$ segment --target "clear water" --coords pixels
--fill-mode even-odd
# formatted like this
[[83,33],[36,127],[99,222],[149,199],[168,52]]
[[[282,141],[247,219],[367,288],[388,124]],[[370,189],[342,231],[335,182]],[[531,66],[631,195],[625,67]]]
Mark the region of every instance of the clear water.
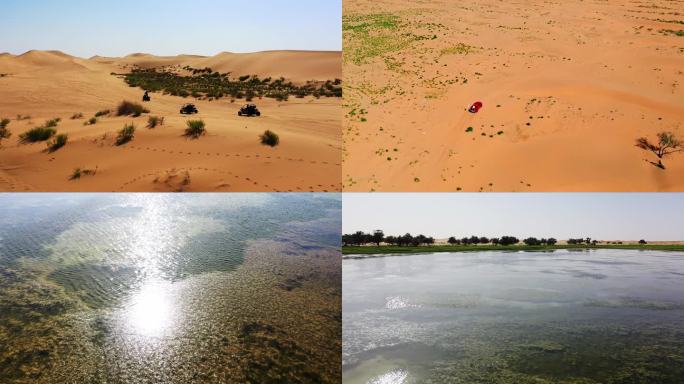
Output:
[[268,381],[336,382],[340,375],[341,288],[339,238],[341,219],[339,194],[254,194],[0,194],[0,378],[0,382],[64,383],[68,382],[117,383],[262,382]]
[[684,252],[608,250],[586,251],[441,253],[343,260],[343,383],[682,383],[684,371]]

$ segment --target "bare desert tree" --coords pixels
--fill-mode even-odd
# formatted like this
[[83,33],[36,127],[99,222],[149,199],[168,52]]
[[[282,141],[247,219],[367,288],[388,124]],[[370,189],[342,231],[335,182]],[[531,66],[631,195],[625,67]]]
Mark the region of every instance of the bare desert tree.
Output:
[[662,158],[673,153],[683,151],[682,142],[678,139],[675,136],[672,132],[662,132],[658,134],[658,143],[656,144],[651,143],[647,138],[643,137],[637,139],[636,144],[637,147],[654,153],[658,158],[658,162],[648,161],[652,164],[662,169],[666,169],[662,162]]

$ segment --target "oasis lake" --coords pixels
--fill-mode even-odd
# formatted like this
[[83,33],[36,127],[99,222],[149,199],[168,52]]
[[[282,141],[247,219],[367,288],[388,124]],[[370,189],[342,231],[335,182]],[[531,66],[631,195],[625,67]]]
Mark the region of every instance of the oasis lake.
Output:
[[343,383],[583,383],[681,383],[684,371],[684,252],[615,250],[559,250],[547,252],[497,252],[441,253],[343,260]]

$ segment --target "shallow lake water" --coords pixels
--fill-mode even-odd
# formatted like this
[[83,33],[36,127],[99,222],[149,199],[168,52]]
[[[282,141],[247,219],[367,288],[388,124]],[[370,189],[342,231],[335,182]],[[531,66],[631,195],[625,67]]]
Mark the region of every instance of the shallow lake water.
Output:
[[337,382],[340,376],[341,326],[341,288],[339,239],[341,219],[339,194],[257,194],[0,194],[0,383],[122,383]]
[[498,252],[440,253],[343,260],[343,383],[680,383],[684,372],[684,252],[613,250],[570,251],[559,250],[552,252]]

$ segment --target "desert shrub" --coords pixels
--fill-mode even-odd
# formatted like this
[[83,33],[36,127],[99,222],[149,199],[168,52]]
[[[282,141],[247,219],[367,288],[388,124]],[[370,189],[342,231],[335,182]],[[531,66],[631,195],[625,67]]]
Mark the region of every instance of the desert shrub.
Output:
[[122,101],[117,108],[117,116],[127,116],[132,115],[133,117],[137,117],[144,113],[149,113],[149,111],[140,104],[128,101]]
[[71,176],[68,179],[73,180],[80,179],[82,175],[83,176],[91,176],[95,175],[97,171],[97,166],[95,170],[91,169],[87,169],[75,168],[72,172]]
[[16,119],[20,121],[23,120],[30,120],[31,118],[31,116],[29,115],[25,115],[17,114],[17,118]]
[[48,151],[50,152],[54,152],[62,147],[67,143],[68,139],[68,135],[66,134],[58,134],[47,142]]
[[76,113],[72,115],[71,118],[73,120],[80,119],[84,117],[83,113]]
[[80,168],[75,168],[72,173],[70,177],[70,180],[80,179],[82,172]]
[[22,143],[44,141],[49,139],[56,134],[56,130],[52,127],[36,127],[19,135],[19,138]]
[[101,110],[95,113],[95,117],[99,117],[109,115],[111,112],[111,110],[107,109],[103,110]]
[[61,118],[54,118],[50,120],[45,121],[44,127],[49,128],[56,127],[61,120]]
[[6,139],[10,137],[11,133],[7,127],[9,125],[10,121],[9,119],[5,118],[1,120],[0,121],[0,141],[1,143],[2,139]]
[[275,133],[269,130],[266,130],[260,137],[261,143],[273,147],[279,144],[279,136]]
[[289,97],[289,96],[287,93],[283,92],[279,92],[277,93],[276,93],[272,96],[278,101],[287,101]]
[[83,123],[85,124],[83,125],[93,125],[97,123],[97,119],[96,117],[92,117]]
[[117,136],[115,144],[118,146],[122,145],[132,140],[134,136],[135,128],[136,127],[132,124],[127,124],[118,132],[118,136]]
[[206,133],[205,124],[203,120],[190,120],[186,122],[187,126],[185,132],[185,136],[193,138],[198,138]]
[[154,128],[159,125],[160,126],[164,124],[164,117],[153,116],[149,116],[148,118],[148,122],[147,127],[151,129]]

